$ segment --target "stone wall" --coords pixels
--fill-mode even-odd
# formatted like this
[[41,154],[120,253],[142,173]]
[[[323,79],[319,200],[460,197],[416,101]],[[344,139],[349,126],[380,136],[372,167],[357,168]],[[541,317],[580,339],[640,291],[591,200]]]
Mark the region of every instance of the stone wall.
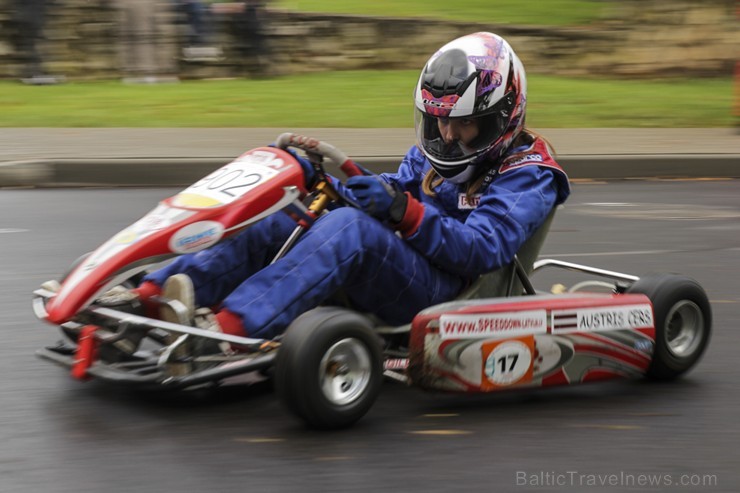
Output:
[[[400,19],[299,13],[270,9],[265,30],[270,53],[262,60],[268,62],[272,73],[286,74],[330,70],[366,69],[419,69],[429,55],[446,41],[466,33],[483,30],[494,31],[506,37],[523,60],[529,72],[578,76],[653,77],[725,76],[732,75],[740,41],[733,0],[620,0],[610,2],[610,16],[596,24],[569,28],[556,28],[462,23],[434,20]],[[41,49],[47,62],[48,71],[72,79],[121,78],[114,0],[56,0],[49,16]],[[237,51],[234,37],[237,33],[233,14],[218,14],[216,44],[224,50],[224,57],[218,61],[186,62],[176,57],[181,78],[204,78],[260,75],[262,68],[256,68],[256,60]],[[10,0],[0,0],[0,79],[17,76],[20,61],[12,43],[13,29]],[[180,53],[179,42],[184,39],[183,26],[177,31],[163,30],[159,41],[172,53]]]
[[448,40],[461,35],[480,30],[493,31],[507,38],[524,62],[529,71],[540,73],[582,76],[597,75],[640,77],[671,76],[677,77],[730,75],[739,54],[740,38],[733,0],[620,0],[612,2],[610,17],[594,25],[569,28],[557,28],[461,23],[427,20],[362,18],[343,16],[302,15],[298,23],[292,13],[281,13],[273,16],[273,40],[277,45],[284,65],[294,70],[342,69],[350,68],[405,68],[418,69],[432,53]]

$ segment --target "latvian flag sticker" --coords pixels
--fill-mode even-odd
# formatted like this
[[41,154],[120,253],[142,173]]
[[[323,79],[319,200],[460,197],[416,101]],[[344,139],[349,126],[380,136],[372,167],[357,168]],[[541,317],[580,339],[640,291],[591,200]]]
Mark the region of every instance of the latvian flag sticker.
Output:
[[551,313],[552,319],[551,321],[552,333],[556,333],[569,332],[578,330],[577,310],[573,309],[574,310],[566,310],[554,311]]
[[563,310],[552,310],[551,315],[551,325],[553,334],[581,331],[587,332],[595,331],[631,329],[649,328],[653,327],[653,318],[652,307],[648,304],[639,304],[637,305],[613,306],[606,307]]

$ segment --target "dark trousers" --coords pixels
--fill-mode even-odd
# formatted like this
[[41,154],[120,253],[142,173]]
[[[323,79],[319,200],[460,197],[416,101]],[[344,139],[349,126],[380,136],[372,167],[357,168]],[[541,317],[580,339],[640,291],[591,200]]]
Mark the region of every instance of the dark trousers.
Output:
[[188,45],[193,46],[202,46],[208,44],[211,33],[210,13],[207,5],[198,0],[174,0],[176,10],[185,21],[188,29],[187,38]]
[[42,57],[37,46],[43,35],[43,30],[46,14],[47,0],[15,0],[15,22],[17,38],[17,49],[23,62],[23,67],[21,76],[25,78],[37,75],[42,75],[44,71]]

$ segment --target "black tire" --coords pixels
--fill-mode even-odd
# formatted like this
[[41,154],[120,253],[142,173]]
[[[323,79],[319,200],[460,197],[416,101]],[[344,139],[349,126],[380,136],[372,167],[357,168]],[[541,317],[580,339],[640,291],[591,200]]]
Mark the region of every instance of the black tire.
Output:
[[[319,429],[336,429],[350,426],[363,417],[373,405],[379,393],[382,380],[382,351],[379,337],[373,332],[371,321],[356,313],[345,309],[330,307],[320,307],[298,317],[285,332],[276,360],[274,382],[277,395],[283,404],[290,412],[304,421],[311,427]],[[335,370],[350,370],[348,375]]]
[[663,380],[674,379],[692,368],[697,362],[706,348],[710,338],[712,319],[711,309],[705,290],[693,279],[678,275],[667,274],[651,276],[640,279],[627,289],[627,293],[641,293],[649,297],[653,305],[656,333],[656,345],[652,361],[647,373],[648,378]]

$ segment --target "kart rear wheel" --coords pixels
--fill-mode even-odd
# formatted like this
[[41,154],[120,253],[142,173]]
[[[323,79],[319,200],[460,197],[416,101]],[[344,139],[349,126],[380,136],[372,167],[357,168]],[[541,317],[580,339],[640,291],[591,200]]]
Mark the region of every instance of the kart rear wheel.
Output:
[[694,366],[706,348],[710,338],[712,317],[710,305],[704,289],[693,279],[678,275],[657,275],[638,279],[626,292],[631,293],[642,293],[649,297],[653,305],[656,333],[656,343],[653,358],[647,373],[648,378],[664,380],[676,378]]
[[290,412],[304,421],[311,427],[321,429],[336,429],[350,426],[364,416],[374,403],[379,393],[382,380],[382,352],[379,337],[373,332],[371,321],[356,313],[345,309],[330,307],[320,307],[297,318],[286,331],[277,354],[275,370],[275,385],[277,395]]

